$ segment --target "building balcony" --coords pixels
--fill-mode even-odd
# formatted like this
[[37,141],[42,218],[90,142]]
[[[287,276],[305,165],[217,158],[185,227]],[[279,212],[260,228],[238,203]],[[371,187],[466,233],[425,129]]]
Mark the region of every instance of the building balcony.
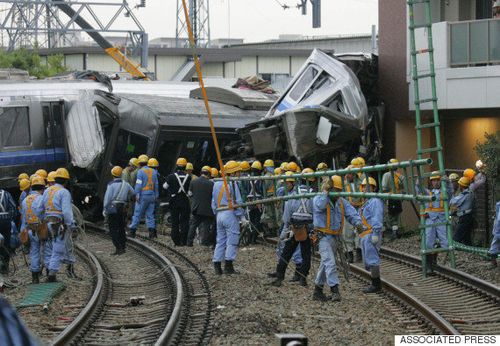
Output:
[[[500,87],[500,19],[478,20],[454,22],[440,22],[432,25],[432,31],[434,51],[434,61],[436,76],[436,85],[439,109],[467,109],[500,108],[500,98],[498,94]],[[427,47],[428,30],[422,29],[416,29],[416,49]],[[409,94],[410,110],[414,110],[413,89],[413,82],[410,77],[411,66],[409,53],[408,57],[407,81],[410,85]],[[420,98],[428,98],[431,94],[429,79],[421,79],[420,84]],[[419,54],[418,58],[419,74],[429,70],[429,60],[427,54]],[[432,109],[432,104],[422,104],[422,109]]]

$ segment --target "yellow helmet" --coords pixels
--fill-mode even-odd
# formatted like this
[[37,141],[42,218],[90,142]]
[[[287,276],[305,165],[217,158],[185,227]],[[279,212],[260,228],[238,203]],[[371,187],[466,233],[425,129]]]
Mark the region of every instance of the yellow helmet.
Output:
[[459,176],[457,173],[451,173],[449,176],[449,180],[452,181],[458,181],[460,177]]
[[132,157],[129,161],[129,165],[131,166],[138,167],[139,165],[139,161],[138,159],[134,157],[133,159]]
[[250,165],[248,161],[244,161],[240,162],[241,170],[243,171],[247,171],[251,169]]
[[[375,187],[377,187],[377,183],[375,179],[373,177],[369,177],[368,180],[369,185],[371,185]],[[361,184],[362,186],[366,186],[367,182],[366,178],[364,179],[363,180]]]
[[123,170],[120,166],[114,166],[111,171],[112,176],[117,178],[122,176],[121,175]]
[[251,166],[252,169],[261,170],[262,170],[262,166],[261,162],[256,160],[256,161],[253,162]]
[[29,175],[26,173],[21,173],[18,177],[18,181],[21,181],[23,179],[29,179]]
[[225,172],[230,174],[241,170],[239,163],[233,160],[229,161],[228,161],[224,167]]
[[58,168],[56,171],[56,173],[55,178],[59,178],[68,179],[69,181],[70,177],[68,170],[65,168]]
[[431,175],[429,179],[432,180],[437,180],[441,179],[441,177],[439,171],[433,171],[431,174]]
[[399,162],[397,159],[393,158],[392,158],[388,161],[388,164],[400,163]]
[[361,166],[361,161],[360,163],[359,158],[355,158],[351,160],[351,165],[355,167],[356,168],[362,167]]
[[45,186],[45,179],[43,177],[39,176],[35,176],[31,183],[31,186]]
[[212,177],[212,178],[216,178],[219,177],[219,171],[215,168],[211,168],[210,173]]
[[47,180],[49,182],[55,182],[55,180],[56,172],[54,171],[52,171],[48,173]]
[[147,155],[143,154],[138,157],[138,162],[141,163],[147,164],[147,163],[149,159],[149,157]]
[[333,185],[333,187],[342,190],[343,188],[343,186],[342,177],[338,175],[333,175],[331,179],[332,179]]
[[148,167],[156,168],[159,167],[159,163],[157,159],[155,158],[150,158],[148,161]]
[[281,175],[282,173],[282,169],[279,167],[278,167],[274,169],[274,175]]
[[30,181],[27,179],[24,178],[19,181],[19,187],[21,191],[25,191],[29,189],[30,187]]
[[288,177],[284,180],[287,182],[295,182],[295,178],[289,176],[291,176],[295,174],[295,173],[291,171],[287,171],[286,173],[285,171],[285,176]]
[[282,171],[286,171],[286,168],[288,164],[288,162],[282,162],[280,166],[280,167]]
[[43,178],[44,179],[46,179],[48,174],[47,175],[47,171],[43,169],[40,169],[36,171],[35,174]]
[[37,177],[39,176],[36,174],[32,174],[29,179],[30,181],[30,182]]
[[265,159],[264,166],[265,167],[274,167],[274,161],[271,159],[267,159],[266,161]]
[[468,187],[470,184],[470,179],[467,177],[464,176],[459,179],[458,184],[463,187]]
[[186,159],[181,157],[179,158],[178,158],[176,162],[176,166],[182,167],[186,167],[187,163],[188,163]]
[[288,171],[297,172],[297,169],[299,169],[298,165],[296,163],[292,161],[293,162],[289,162],[286,166],[286,170]]
[[469,180],[473,180],[475,176],[475,171],[472,169],[468,168],[464,170],[463,175],[463,176],[468,178]]
[[[307,174],[314,173],[314,170],[310,168],[305,168],[302,170],[302,174]],[[314,181],[317,179],[314,177],[308,177],[307,180],[310,181]]]
[[328,170],[328,165],[324,162],[322,162],[317,165],[316,171],[319,171]]
[[201,172],[206,172],[210,173],[211,171],[211,167],[209,166],[203,166],[201,170]]
[[359,163],[360,167],[364,167],[366,164],[365,159],[363,157],[359,157],[357,158]]
[[189,170],[191,170],[191,172],[194,168],[193,164],[189,162],[186,163],[186,168],[184,169]]

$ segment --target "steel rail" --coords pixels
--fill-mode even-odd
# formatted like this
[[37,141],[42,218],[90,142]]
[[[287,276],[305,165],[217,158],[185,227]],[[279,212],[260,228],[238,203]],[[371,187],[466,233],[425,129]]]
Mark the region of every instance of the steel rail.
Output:
[[[173,263],[159,252],[146,244],[138,240],[127,238],[128,243],[151,258],[156,260],[156,262],[161,263],[163,268],[168,268],[172,275],[175,281],[175,302],[174,307],[167,323],[155,345],[166,345],[171,344],[171,340],[175,337],[175,333],[181,320],[182,309],[184,294],[182,282],[180,275]],[[78,250],[82,251],[94,262],[98,272],[98,281],[96,289],[89,302],[79,315],[53,342],[54,345],[66,345],[72,342],[87,325],[104,297],[100,296],[104,286],[104,271],[98,259],[89,251],[78,244],[76,244]],[[102,235],[104,228],[89,222],[85,222],[86,226],[97,231],[97,233]]]
[[97,279],[96,285],[93,293],[89,301],[72,323],[65,328],[56,338],[52,343],[56,346],[62,345],[66,345],[79,333],[81,329],[89,320],[99,305],[100,297],[104,287],[104,271],[98,259],[89,251],[78,244],[75,244],[78,251],[86,257],[86,259],[91,265],[96,275]]

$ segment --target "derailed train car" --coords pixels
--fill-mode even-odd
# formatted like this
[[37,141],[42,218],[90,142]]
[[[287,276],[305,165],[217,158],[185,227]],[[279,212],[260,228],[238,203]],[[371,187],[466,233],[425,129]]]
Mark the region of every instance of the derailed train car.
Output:
[[[17,192],[17,176],[22,172],[33,172],[40,168],[51,170],[61,166],[68,167],[72,176],[71,187],[75,204],[90,215],[99,215],[102,199],[107,183],[111,178],[109,169],[114,165],[125,166],[130,158],[144,153],[158,157],[161,164],[159,172],[166,174],[172,171],[176,157],[180,155],[188,157],[197,165],[216,162],[215,155],[203,102],[191,99],[148,95],[111,93],[104,83],[78,81],[34,81],[19,83],[7,82],[0,85],[0,187]],[[231,156],[238,149],[232,142],[238,142],[237,129],[261,118],[266,113],[261,111],[246,111],[230,105],[211,102],[217,132],[224,155]]]
[[344,162],[354,155],[360,153],[374,163],[379,159],[381,145],[383,109],[378,99],[376,90],[377,76],[377,56],[361,54],[331,56],[316,48],[290,83],[285,91],[272,106],[263,119],[247,126],[239,131],[248,148],[258,157],[272,157],[284,160],[293,158],[305,164],[326,160],[334,157],[337,163]]

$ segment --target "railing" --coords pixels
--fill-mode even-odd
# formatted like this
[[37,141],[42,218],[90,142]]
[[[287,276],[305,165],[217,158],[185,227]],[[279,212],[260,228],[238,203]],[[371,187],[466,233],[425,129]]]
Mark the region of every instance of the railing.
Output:
[[486,19],[484,20],[479,20],[455,22],[448,23],[449,27],[448,43],[449,51],[449,66],[454,67],[458,67],[493,64],[500,64],[500,19]]

